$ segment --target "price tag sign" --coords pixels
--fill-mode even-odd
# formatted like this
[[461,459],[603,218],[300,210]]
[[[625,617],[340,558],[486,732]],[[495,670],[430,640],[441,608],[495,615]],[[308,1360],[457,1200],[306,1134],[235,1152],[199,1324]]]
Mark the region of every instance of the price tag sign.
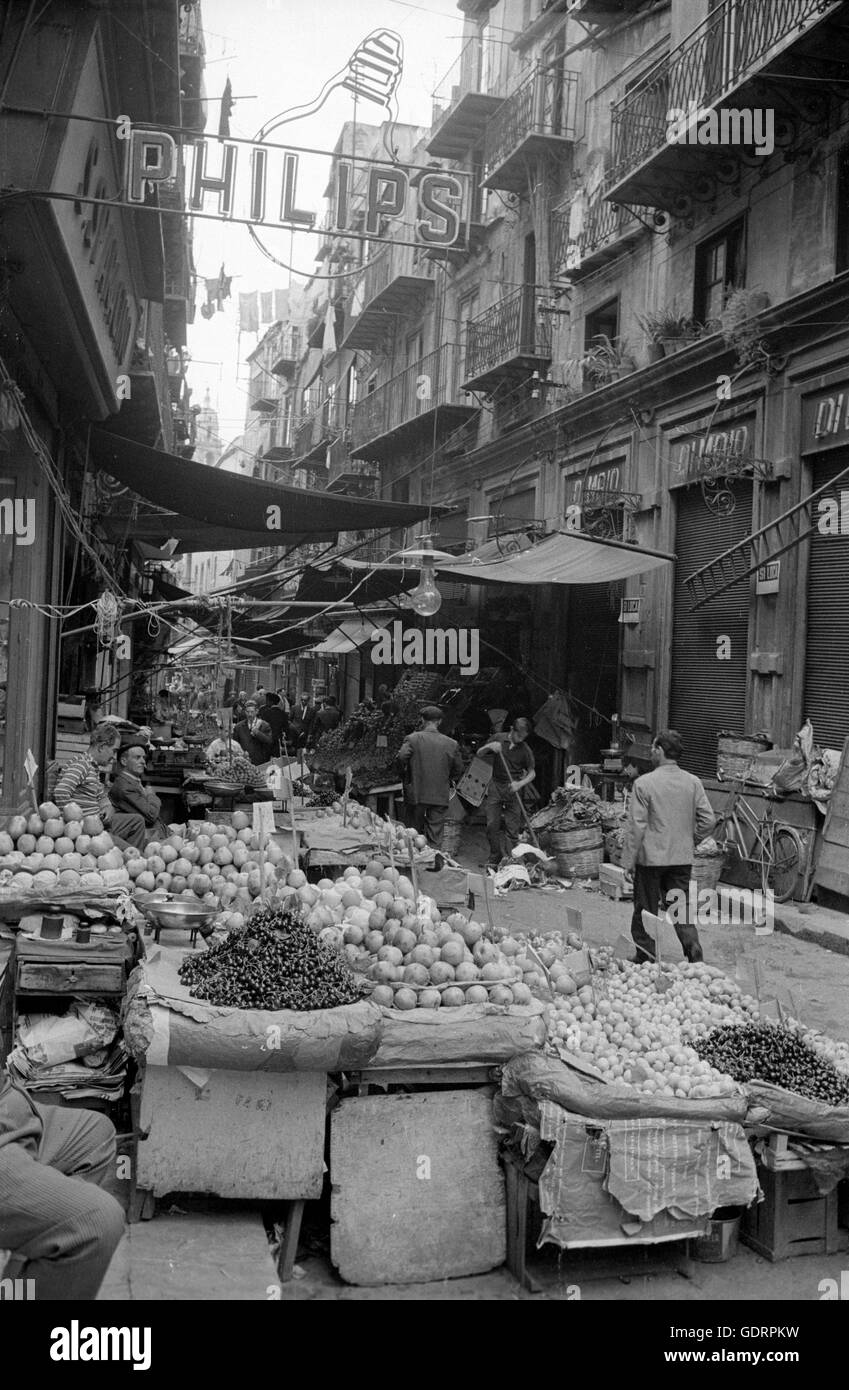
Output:
[[272,835],[276,829],[274,817],[274,805],[270,800],[257,803],[253,803],[253,831],[257,834]]
[[384,734],[376,734],[376,748],[384,748],[388,747],[388,737]]
[[34,757],[32,750],[28,748],[25,759],[24,764],[28,782],[32,785],[36,774],[38,770],[38,765]]

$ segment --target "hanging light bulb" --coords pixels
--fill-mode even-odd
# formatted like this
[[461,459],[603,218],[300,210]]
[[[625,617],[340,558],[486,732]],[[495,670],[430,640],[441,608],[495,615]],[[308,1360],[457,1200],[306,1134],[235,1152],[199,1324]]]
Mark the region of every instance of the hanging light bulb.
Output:
[[442,604],[442,596],[436,584],[433,561],[423,561],[421,569],[421,580],[419,585],[411,591],[409,595],[412,609],[422,616],[433,616],[438,612]]

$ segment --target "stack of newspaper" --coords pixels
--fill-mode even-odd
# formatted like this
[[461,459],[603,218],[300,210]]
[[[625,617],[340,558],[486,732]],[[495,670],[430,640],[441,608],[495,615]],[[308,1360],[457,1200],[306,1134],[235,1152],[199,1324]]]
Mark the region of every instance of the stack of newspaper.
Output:
[[129,1055],[119,1035],[119,1018],[117,1012],[102,1004],[77,1000],[64,1015],[34,1014],[19,1017],[15,1045],[7,1059],[8,1074],[32,1093],[43,1091],[59,1092],[64,1098],[118,1100],[123,1092]]

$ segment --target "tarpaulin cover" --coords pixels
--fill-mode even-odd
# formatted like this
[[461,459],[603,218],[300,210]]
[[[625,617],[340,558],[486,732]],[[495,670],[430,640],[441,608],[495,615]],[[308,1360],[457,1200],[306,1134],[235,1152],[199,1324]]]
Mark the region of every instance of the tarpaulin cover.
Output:
[[609,1151],[608,1191],[628,1212],[643,1221],[651,1220],[662,1211],[669,1211],[677,1216],[704,1217],[720,1208],[749,1205],[758,1195],[758,1182],[755,1162],[744,1131],[739,1124],[672,1120],[617,1120],[606,1123]]
[[542,1046],[546,1034],[542,1004],[536,1003],[526,1006],[471,1005],[437,1010],[421,1009],[406,1011],[382,1008],[383,1028],[379,1050],[371,1063],[372,1067],[424,1066],[451,1063],[478,1065],[502,1063],[521,1052]]
[[178,968],[188,953],[182,949],[155,946],[137,971],[138,978],[130,994],[124,1028],[127,1045],[151,1065],[188,1066],[218,1069],[280,1072],[297,1071],[335,1071],[361,1068],[371,1061],[378,1047],[383,1024],[380,1008],[366,1001],[319,1011],[277,1011],[245,1010],[218,1006],[190,997],[189,988],[179,979]]
[[[703,1233],[709,1213],[701,1218],[678,1216],[667,1210],[660,1211],[652,1219],[643,1221],[625,1208],[606,1188],[609,1154],[608,1140],[605,1123],[574,1116],[549,1101],[541,1105],[541,1138],[556,1145],[539,1180],[540,1206],[546,1218],[538,1244],[553,1243],[564,1248],[571,1246],[602,1246],[629,1236],[637,1243],[667,1239],[682,1239]],[[653,1121],[654,1132],[659,1133],[664,1121]]]
[[819,1141],[849,1144],[849,1105],[835,1108],[799,1095],[762,1080],[751,1080],[746,1087],[749,1099],[747,1124],[803,1135]]
[[475,551],[456,560],[437,561],[436,569],[439,575],[480,583],[541,584],[588,584],[607,583],[645,573],[675,561],[674,555],[609,541],[591,540],[571,532],[561,531],[533,544],[525,535],[490,541]]
[[528,1052],[513,1058],[505,1068],[502,1077],[502,1091],[506,1097],[528,1096],[540,1102],[551,1101],[569,1111],[601,1120],[666,1118],[689,1120],[718,1120],[743,1123],[747,1112],[747,1095],[694,1099],[644,1095],[624,1083],[598,1081],[579,1072],[559,1059],[542,1053]]
[[[401,527],[428,516],[428,507],[366,499],[273,483],[208,467],[100,430],[91,431],[91,454],[97,466],[155,505],[211,526],[264,534],[264,545],[286,543],[293,533],[315,540],[334,537],[339,531]],[[280,529],[268,529],[268,508],[280,508]],[[250,543],[234,534],[230,548],[247,547]]]

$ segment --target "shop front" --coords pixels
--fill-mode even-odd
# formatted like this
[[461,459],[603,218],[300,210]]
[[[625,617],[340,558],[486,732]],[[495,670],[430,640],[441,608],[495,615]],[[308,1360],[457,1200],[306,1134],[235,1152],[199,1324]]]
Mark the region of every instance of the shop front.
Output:
[[719,731],[746,729],[752,585],[746,578],[715,594],[709,603],[693,611],[693,597],[684,584],[689,576],[741,541],[753,530],[753,477],[757,421],[754,411],[742,417],[696,419],[668,435],[671,470],[669,483],[676,561],[672,602],[672,635],[669,681],[668,724],[683,734],[687,769],[701,776],[713,776],[716,768],[716,742]]
[[849,731],[846,691],[849,662],[849,477],[833,482],[849,468],[849,383],[843,383],[802,399],[802,450],[808,493],[827,488],[812,508],[808,563],[804,687],[802,717],[811,720],[817,744],[840,750]]

